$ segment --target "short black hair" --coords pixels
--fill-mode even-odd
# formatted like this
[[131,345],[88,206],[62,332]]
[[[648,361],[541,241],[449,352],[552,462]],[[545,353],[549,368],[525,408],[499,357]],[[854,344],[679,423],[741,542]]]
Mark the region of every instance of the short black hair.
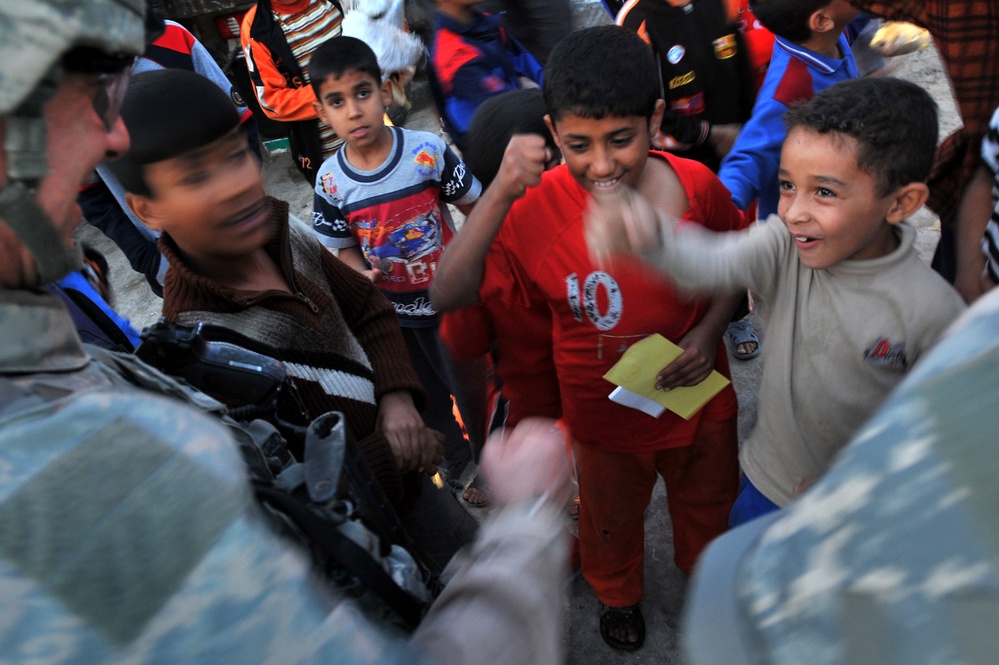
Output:
[[600,119],[611,116],[623,118],[637,116],[651,118],[660,95],[658,70],[650,48],[635,32],[619,26],[610,25],[593,27],[572,32],[556,44],[545,66],[543,92],[546,108],[553,121],[560,120],[567,112],[585,118]]
[[799,126],[822,134],[835,133],[854,138],[859,144],[857,157],[858,167],[876,178],[879,184],[879,195],[886,196],[898,187],[915,182],[926,182],[933,164],[938,136],[937,106],[931,96],[921,87],[911,82],[891,77],[869,77],[844,81],[827,89],[808,101],[792,107],[783,117],[789,132]]
[[144,169],[146,165],[164,161],[205,146],[221,138],[239,126],[240,116],[232,99],[212,81],[192,71],[177,69],[165,69],[141,73],[133,77],[121,108],[121,116],[130,136],[129,149],[123,156],[105,163],[127,192],[152,197],[152,192],[145,178]]
[[367,73],[380,85],[382,73],[375,52],[363,41],[351,36],[338,36],[325,41],[314,51],[309,64],[309,78],[316,97],[320,99],[322,83],[332,76],[338,78],[346,72],[351,71]]
[[830,4],[831,0],[750,0],[749,7],[756,17],[765,28],[776,35],[795,43],[803,43],[812,36],[812,31],[809,25],[809,19],[814,13]]
[[557,149],[545,122],[545,104],[540,90],[534,88],[508,91],[491,97],[477,108],[471,121],[464,141],[467,148],[465,155],[465,163],[485,189],[490,184],[498,172],[508,143],[514,134],[532,133],[544,136],[549,147],[557,154]]

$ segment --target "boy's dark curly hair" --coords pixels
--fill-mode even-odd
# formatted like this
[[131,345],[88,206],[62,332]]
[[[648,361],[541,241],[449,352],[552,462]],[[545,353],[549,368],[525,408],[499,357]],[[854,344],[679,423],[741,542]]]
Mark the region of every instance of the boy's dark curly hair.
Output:
[[586,118],[601,119],[607,116],[624,117],[651,117],[660,96],[658,73],[652,52],[635,32],[618,26],[600,26],[576,31],[562,39],[553,50],[545,67],[543,93],[546,108],[553,121],[559,121],[567,112]]
[[822,134],[833,133],[851,137],[858,142],[857,167],[878,179],[880,195],[884,196],[899,187],[914,182],[925,182],[933,163],[938,135],[937,107],[931,96],[920,86],[905,80],[887,77],[870,77],[841,82],[827,89],[808,101],[791,108],[783,117],[789,133],[795,128],[802,127]]

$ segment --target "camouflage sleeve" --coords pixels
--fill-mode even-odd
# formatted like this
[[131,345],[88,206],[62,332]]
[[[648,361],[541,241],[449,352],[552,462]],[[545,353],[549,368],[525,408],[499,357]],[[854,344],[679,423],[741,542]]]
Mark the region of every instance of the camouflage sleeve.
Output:
[[53,663],[153,663],[284,662],[405,663],[419,661],[401,637],[370,624],[350,601],[339,602],[317,583],[302,552],[270,531],[251,496],[242,461],[229,434],[218,421],[172,400],[135,389],[82,390],[71,398],[0,419],[0,446],[5,452],[5,469],[0,478],[0,592],[6,612],[0,626],[0,653],[13,662],[26,662],[45,652]]

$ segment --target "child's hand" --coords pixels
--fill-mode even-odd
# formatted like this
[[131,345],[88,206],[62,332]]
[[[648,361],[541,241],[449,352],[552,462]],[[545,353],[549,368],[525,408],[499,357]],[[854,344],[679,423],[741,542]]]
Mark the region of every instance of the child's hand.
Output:
[[592,197],[585,219],[585,236],[591,257],[598,266],[611,266],[615,254],[632,254],[639,255],[659,245],[661,236],[661,223],[658,212],[641,196],[629,188],[621,186],[616,194]]
[[683,353],[661,371],[657,376],[656,388],[660,390],[667,390],[677,387],[688,387],[696,385],[706,379],[714,368],[717,345],[717,339],[711,340],[707,331],[702,331],[696,326],[678,342],[678,346],[684,349]]
[[434,435],[439,434],[425,427],[422,418],[415,407],[410,393],[406,391],[395,391],[383,395],[380,399],[376,427],[386,437],[398,468],[403,472],[413,470],[429,471],[439,462],[443,453],[443,440]]
[[361,270],[362,274],[370,280],[373,284],[377,284],[383,278],[383,273],[380,268],[380,260],[376,257],[372,256],[370,259],[370,269]]
[[501,192],[511,200],[520,199],[526,192],[527,188],[540,184],[546,163],[552,158],[543,136],[536,134],[514,134],[511,139],[503,155],[503,159],[496,177],[491,187],[499,187]]
[[445,435],[438,431],[424,426],[420,436],[420,447],[422,454],[420,465],[417,468],[418,471],[432,475],[436,473],[438,465],[442,462],[444,456],[445,442]]

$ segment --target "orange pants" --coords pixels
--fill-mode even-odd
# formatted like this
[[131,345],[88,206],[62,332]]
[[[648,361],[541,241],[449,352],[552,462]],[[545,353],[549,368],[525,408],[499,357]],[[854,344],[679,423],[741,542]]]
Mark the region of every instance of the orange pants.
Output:
[[674,559],[678,568],[689,575],[699,555],[708,543],[727,529],[729,514],[738,492],[739,476],[736,418],[723,420],[702,419],[693,443],[688,446],[644,453],[608,452],[574,444],[581,501],[579,535],[582,573],[602,603],[614,607],[623,607],[638,603],[643,594],[644,566],[644,512],[649,503],[657,474],[664,478],[674,533]]

